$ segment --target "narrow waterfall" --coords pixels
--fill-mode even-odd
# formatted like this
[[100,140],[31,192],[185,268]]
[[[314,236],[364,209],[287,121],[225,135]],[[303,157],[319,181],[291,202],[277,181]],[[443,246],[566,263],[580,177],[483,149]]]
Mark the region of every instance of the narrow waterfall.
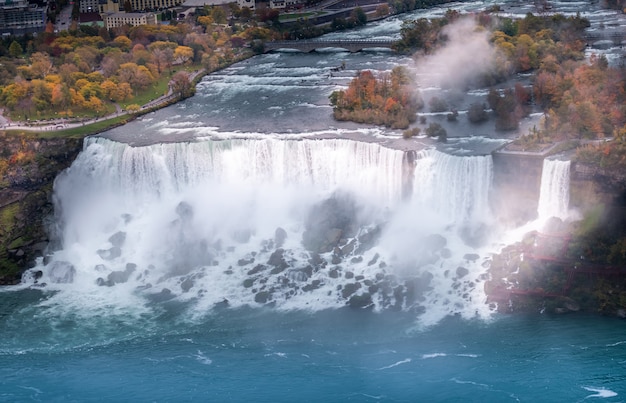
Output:
[[543,163],[540,191],[538,206],[538,215],[540,219],[547,219],[551,217],[556,217],[562,219],[567,219],[569,212],[570,170],[570,161],[564,161],[553,159],[545,159]]

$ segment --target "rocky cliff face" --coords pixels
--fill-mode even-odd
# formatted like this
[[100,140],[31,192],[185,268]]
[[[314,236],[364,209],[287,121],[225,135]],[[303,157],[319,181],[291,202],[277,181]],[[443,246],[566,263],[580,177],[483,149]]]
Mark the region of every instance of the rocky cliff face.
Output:
[[[622,317],[626,317],[626,270],[623,245],[626,241],[626,172],[573,162],[570,173],[570,207],[581,213],[582,221],[565,223],[556,218],[549,222],[545,230],[527,234],[521,242],[508,246],[492,259],[489,270],[490,280],[486,282],[485,290],[490,301],[496,304],[501,312],[539,312],[560,313],[573,312],[578,310]],[[508,191],[515,192],[514,185]],[[512,193],[513,198],[522,196]]]
[[604,205],[618,211],[626,208],[626,173],[619,170],[602,168],[598,166],[590,165],[577,162],[572,167],[570,190],[570,200],[573,206],[584,210],[588,210],[600,204]]
[[7,135],[0,132],[0,171],[1,175],[0,186],[0,284],[13,284],[19,282],[22,272],[33,264],[36,258],[42,255],[47,247],[46,221],[52,214],[51,194],[53,182],[58,173],[70,165],[82,148],[82,140],[70,138],[41,139],[28,135]]

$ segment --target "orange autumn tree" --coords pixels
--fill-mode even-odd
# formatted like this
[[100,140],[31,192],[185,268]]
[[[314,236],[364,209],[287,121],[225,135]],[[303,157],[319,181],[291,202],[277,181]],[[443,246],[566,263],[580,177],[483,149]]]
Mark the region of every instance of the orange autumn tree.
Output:
[[330,95],[330,99],[335,119],[352,121],[370,124],[382,125],[396,129],[406,129],[410,123],[415,121],[417,110],[423,106],[423,101],[414,87],[406,68],[400,66],[393,69],[391,73],[382,73],[377,77],[369,70],[359,72],[351,82],[346,90],[335,91]]

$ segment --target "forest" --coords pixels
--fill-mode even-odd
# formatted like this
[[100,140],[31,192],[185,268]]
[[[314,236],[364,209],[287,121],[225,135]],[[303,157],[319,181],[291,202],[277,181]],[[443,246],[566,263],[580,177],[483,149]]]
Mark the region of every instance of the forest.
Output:
[[212,71],[252,53],[250,49],[242,47],[245,42],[258,38],[268,38],[272,35],[269,30],[261,28],[249,28],[236,33],[222,24],[215,23],[211,16],[198,16],[199,25],[186,24],[122,27],[111,30],[102,29],[95,33],[86,28],[78,28],[74,33],[66,32],[59,34],[48,32],[25,42],[13,39],[1,61],[3,68],[0,74],[0,103],[14,120],[31,120],[61,117],[104,115],[115,111],[115,103],[127,108],[134,104],[143,104],[146,98],[155,98],[167,92],[167,83],[174,76],[174,72],[202,68]]

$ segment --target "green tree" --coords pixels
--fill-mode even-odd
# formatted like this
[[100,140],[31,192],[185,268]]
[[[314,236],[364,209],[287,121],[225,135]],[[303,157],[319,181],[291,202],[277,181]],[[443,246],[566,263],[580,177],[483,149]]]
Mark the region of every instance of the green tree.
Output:
[[9,55],[14,58],[18,58],[18,57],[22,56],[23,52],[22,46],[16,41],[14,40],[9,47]]
[[219,24],[223,24],[227,23],[227,17],[226,13],[222,7],[218,6],[213,6],[211,10],[211,16],[215,22],[215,23]]
[[479,102],[475,103],[472,103],[469,107],[467,116],[469,121],[472,123],[480,123],[485,121],[489,118],[484,104]]
[[441,142],[446,142],[447,140],[447,131],[438,123],[434,122],[429,125],[429,126],[426,130],[426,134],[431,137],[438,137],[438,141]]
[[367,22],[367,16],[364,11],[361,7],[357,7],[352,10],[351,15],[351,19],[355,20],[354,21],[357,26],[365,25]]

